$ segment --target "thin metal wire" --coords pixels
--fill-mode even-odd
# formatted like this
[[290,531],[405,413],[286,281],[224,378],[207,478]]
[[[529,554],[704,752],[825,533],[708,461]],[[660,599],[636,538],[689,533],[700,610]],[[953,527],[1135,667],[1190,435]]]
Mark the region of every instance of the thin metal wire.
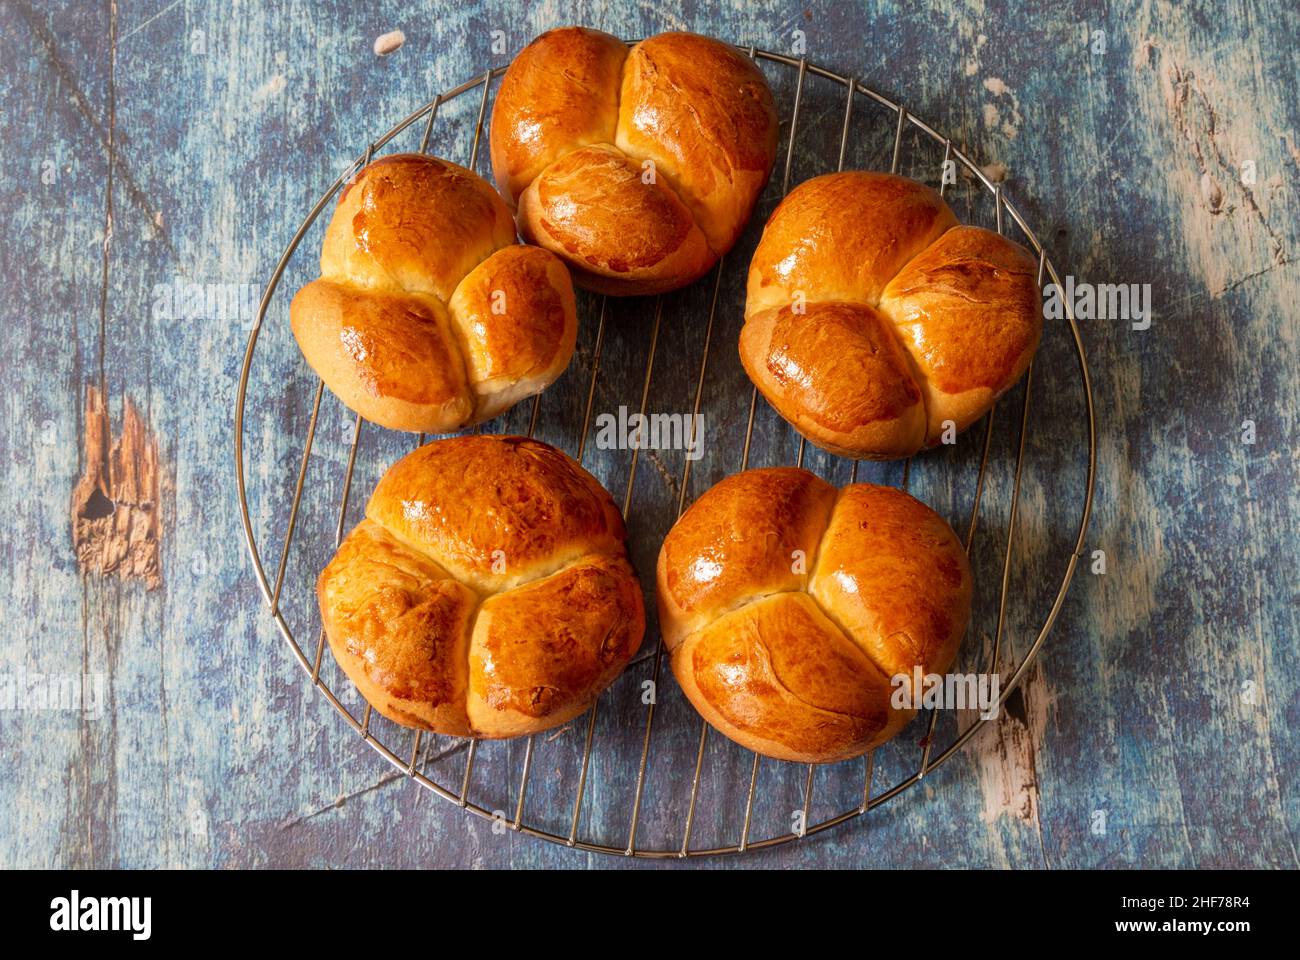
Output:
[[[725,261],[725,257],[719,259],[716,271],[714,286],[705,332],[701,363],[697,380],[692,412],[690,440],[692,448],[697,440],[695,431],[699,417],[717,307]],[[681,856],[687,856],[700,784],[703,759],[707,736],[708,723],[702,720],[700,736],[682,840]],[[692,459],[685,456],[676,514],[679,520],[685,510],[691,472]]]
[[412,749],[407,769],[408,776],[414,776],[420,755],[420,748],[424,731],[420,729],[416,729],[414,733]]
[[982,446],[980,465],[977,477],[977,484],[966,536],[964,541],[965,551],[969,555],[976,532],[987,467],[994,416],[994,410],[992,406],[985,416],[985,431]]
[[[1029,414],[1034,364],[1032,358],[1025,373],[1019,434],[1014,472],[1013,491],[1009,514],[996,630],[987,672],[992,673],[997,671],[1000,658],[1000,651],[1006,616],[1007,599],[1011,567],[1012,549],[1016,527],[1022,479],[1022,471]],[[1041,289],[1044,275],[1045,257],[1041,253],[1037,275],[1037,285]]]
[[[651,684],[652,694],[648,705],[646,725],[635,787],[626,854],[631,856],[635,851],[635,839],[639,823],[639,816],[645,783],[654,713],[659,682],[663,648],[663,642],[661,633],[657,640]],[[641,416],[639,423],[644,424],[648,406],[649,391],[661,321],[663,297],[659,296],[656,300],[655,315],[639,412]],[[623,505],[623,517],[628,517],[634,487],[640,443],[633,448],[628,482]]]
[[476,121],[470,160],[467,166],[471,170],[475,170],[477,166],[477,161],[484,121],[486,114],[486,109],[491,87],[492,70],[488,70],[482,77],[483,92]]
[[700,783],[705,747],[709,726],[706,721],[700,724],[700,732],[699,743],[694,770],[683,838],[680,850],[680,856],[684,858],[688,856],[689,847]]
[[[470,155],[471,167],[476,165],[491,82],[506,70],[500,66],[441,94],[403,119],[344,170],[312,208],[278,261],[262,297],[244,355],[235,406],[235,473],[244,533],[256,580],[279,633],[312,682],[339,714],[384,759],[434,793],[489,821],[498,816],[486,806],[470,801],[468,794],[478,741],[470,741],[459,794],[447,789],[418,769],[419,734],[408,757],[400,757],[370,731],[371,709],[368,704],[360,721],[320,677],[320,644],[310,659],[296,641],[279,605],[287,559],[303,491],[296,485],[284,542],[274,578],[268,577],[254,534],[244,467],[244,415],[253,359],[264,319],[287,266],[307,232],[330,201],[368,160],[370,156],[419,120],[425,120],[421,149],[426,151],[440,106],[482,85],[482,92]],[[1012,219],[1040,259],[1040,283],[1044,273],[1059,285],[1060,279],[1043,246],[1021,214],[975,162],[899,104],[854,79],[792,57],[751,48],[739,48],[755,59],[799,70],[799,80],[783,179],[783,191],[789,187],[793,160],[793,138],[805,76],[816,76],[843,85],[850,93],[845,109],[842,140],[837,169],[844,168],[853,96],[863,96],[896,116],[895,147],[890,166],[898,169],[901,133],[909,124],[945,147],[945,160],[953,159],[998,200],[999,228],[1004,214]],[[796,839],[796,833],[785,832],[757,841],[749,839],[755,789],[749,790],[740,844],[693,850],[688,846],[695,816],[707,726],[703,724],[681,846],[661,849],[634,848],[635,826],[630,830],[631,844],[619,847],[578,837],[579,818],[592,748],[595,708],[590,713],[581,779],[567,838],[522,822],[523,790],[518,799],[513,826],[521,833],[592,852],[629,854],[651,858],[715,855],[775,847]],[[1066,320],[1075,350],[1085,406],[1087,433],[1087,474],[1075,541],[1056,595],[1039,630],[1001,691],[999,706],[1014,692],[1054,625],[1083,552],[1095,487],[1096,459],[1096,427],[1090,377],[1081,335],[1071,305],[1066,303]],[[872,797],[873,753],[864,757],[864,786],[861,804],[806,828],[805,836],[811,836],[861,815],[898,795],[921,780],[921,770]],[[964,730],[923,769],[927,772],[939,767],[989,722],[982,717]],[[972,517],[966,540],[967,549],[973,541],[993,421],[986,419],[985,442]],[[356,425],[336,537],[344,524],[360,426]],[[741,469],[748,467],[757,399],[756,389],[752,392]],[[298,475],[305,491],[315,419],[314,414]],[[595,372],[579,446],[580,461],[590,421]],[[1009,582],[1009,560],[1004,553],[1004,574],[1000,605],[1004,612]],[[804,789],[805,814],[810,809],[813,778],[809,770]],[[1022,424],[1027,424],[1031,371],[1027,372]],[[750,781],[756,782],[760,757],[755,753]],[[602,302],[597,354],[603,333],[605,309]],[[536,428],[538,407],[535,401],[529,432]],[[312,404],[317,414],[322,388]],[[858,464],[854,461],[852,479],[856,482]],[[684,504],[686,486],[683,482],[680,501]],[[531,755],[525,752],[525,767],[531,764]]]
[[428,111],[428,120],[421,141],[419,151],[422,154],[427,154],[434,122],[441,102],[441,96],[434,99]]
[[[523,769],[519,786],[515,817],[512,825],[517,831],[521,825],[525,800],[527,793],[535,746],[536,735],[530,735],[527,740]],[[541,394],[534,395],[527,433],[528,438],[533,438],[535,433],[539,415]]]
[[[527,742],[523,770],[519,786],[515,817],[512,826],[516,830],[520,830],[534,752],[536,735],[529,735]],[[595,383],[599,369],[600,349],[603,338],[605,303],[603,298],[600,325],[598,332],[586,417],[590,416],[590,405],[594,398]],[[584,751],[582,779],[584,788],[597,704],[598,700],[591,706],[587,744]],[[541,396],[539,392],[534,398],[527,437],[533,438],[538,420]],[[575,803],[575,822],[581,801],[581,788],[578,799]],[[577,460],[581,462],[584,443],[580,441]],[[633,479],[635,475],[635,462],[632,471]],[[629,498],[632,481],[629,480]],[[650,362],[653,363],[653,348]],[[625,505],[624,516],[628,509]],[[586,431],[584,427],[584,440]]]
[[512,828],[518,830],[521,825],[527,788],[534,752],[535,736],[529,736],[527,740],[523,770],[518,796],[515,815]]
[[745,805],[741,836],[738,846],[738,852],[744,852],[749,846],[749,839],[758,775],[762,756],[754,752],[750,780]]
[[[976,531],[985,482],[993,423],[997,404],[996,399],[985,415],[985,430],[973,504],[966,538],[964,544],[965,552],[969,556]],[[922,752],[917,777],[922,779],[930,769],[930,759],[936,731],[939,709],[931,709],[927,733],[922,739]],[[1000,184],[995,192],[995,215],[996,229],[1000,236],[1004,231],[1003,196]],[[946,184],[947,167],[952,151],[951,139],[945,142],[945,155],[940,190],[942,197]],[[1021,446],[1022,450],[1024,437],[1022,423]],[[1038,282],[1041,289],[1041,267]],[[1010,557],[1008,552],[1007,563],[1009,567]],[[996,655],[991,662],[996,663]]]
[[[583,458],[593,410],[597,379],[601,361],[608,304],[608,297],[602,296],[596,337],[593,353],[592,369],[582,427],[575,456],[575,460],[581,465]],[[599,705],[599,696],[593,703],[588,714],[588,722],[578,784],[572,811],[570,832],[565,840],[567,845],[574,846],[577,841],[577,834],[588,775],[594,739],[594,734]]]
[[[291,507],[284,544],[278,566],[275,586],[271,602],[272,611],[277,612],[290,548],[300,507],[325,384],[318,377],[318,383]],[[344,482],[342,499],[336,528],[335,547],[341,544],[357,449],[360,437],[361,417],[357,414]],[[319,673],[323,652],[325,634],[323,624],[319,632],[317,647],[313,660],[312,675],[313,684],[319,684]],[[375,149],[373,143],[367,147],[360,170],[371,161]],[[366,711],[366,729],[368,729],[369,709]]]
[[801,838],[806,834],[806,828],[810,813],[813,791],[816,766],[810,762],[807,766],[806,780],[804,791],[804,801],[802,809],[802,816],[798,833]]
[[805,79],[808,67],[806,60],[801,58],[799,62],[799,70],[792,111],[789,140],[786,155],[782,185],[782,198],[788,194],[792,170],[793,150],[800,112]]
[[290,510],[286,533],[277,570],[271,604],[272,613],[277,613],[290,549],[295,530],[316,429],[324,386],[323,381],[318,381],[309,422],[307,434]]
[[867,752],[864,758],[864,767],[865,773],[864,780],[863,799],[861,804],[858,809],[858,814],[865,814],[871,805],[871,789],[873,776],[874,758],[874,749]]
[[[851,79],[845,84],[848,92],[841,130],[841,138],[836,172],[842,171],[848,142],[854,96],[854,85]],[[815,765],[810,763],[807,769],[799,837],[805,836],[811,809],[814,785]],[[896,129],[893,162],[893,172],[897,172],[902,131],[902,118],[905,112],[900,109],[900,121]],[[800,433],[799,445],[796,465],[800,468],[804,466],[806,443],[806,438]],[[857,460],[853,464],[853,480],[856,480]],[[905,467],[903,486],[907,487],[907,475]],[[792,127],[792,147],[793,145],[793,125]]]
[[459,794],[457,798],[458,804],[462,807],[469,806],[468,794],[472,776],[474,762],[479,742],[475,739],[470,741]]
[[[787,197],[789,190],[793,157],[804,87],[808,66],[806,59],[800,58],[793,102],[781,197]],[[739,848],[742,852],[748,844],[761,759],[759,754],[755,752],[747,796]],[[757,385],[755,384],[751,393],[751,402],[741,471],[747,470],[757,396]],[[797,465],[802,469],[805,450],[802,434],[799,443]],[[847,132],[847,126],[842,129]]]
[[358,413],[355,419],[353,434],[350,446],[337,524],[335,534],[335,547],[341,545],[346,524],[346,518],[350,497],[352,482],[363,421],[363,419]]
[[900,104],[898,107],[898,118],[891,161],[890,172],[897,175],[899,169],[901,154],[902,136],[908,115],[906,109]]
[[855,82],[854,78],[848,78],[845,84],[847,92],[846,102],[842,124],[841,140],[839,153],[836,168],[836,172],[843,172],[852,114],[852,110],[855,98]]
[[[341,500],[335,532],[335,548],[341,545],[344,533],[352,483],[363,420],[358,413],[355,420],[353,435],[350,447]],[[313,684],[318,684],[320,670],[326,638],[323,624],[318,632],[318,639],[311,673]]]

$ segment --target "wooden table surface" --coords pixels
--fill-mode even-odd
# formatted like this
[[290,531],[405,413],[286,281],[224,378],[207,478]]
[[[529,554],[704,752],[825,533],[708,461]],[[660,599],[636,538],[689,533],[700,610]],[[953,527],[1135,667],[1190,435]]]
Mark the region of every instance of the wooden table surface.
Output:
[[[1098,488],[1078,570],[1046,645],[999,718],[922,782],[847,825],[773,849],[696,862],[707,866],[1300,867],[1300,626],[1297,615],[1297,362],[1300,13],[1294,4],[825,3],[617,4],[579,2],[232,4],[176,0],[46,3],[0,4],[0,206],[10,237],[1,247],[0,509],[11,572],[0,591],[8,627],[0,658],[0,866],[498,866],[568,868],[644,864],[548,844],[469,815],[412,783],[368,748],[309,682],[278,635],[252,574],[235,494],[233,408],[257,299],[298,223],[335,176],[374,138],[434,95],[497,65],[543,29],[578,22],[632,38],[676,27],[817,62],[899,99],[998,177],[1064,274],[1081,283],[1150,285],[1151,323],[1080,319],[1096,403]],[[1084,399],[1067,326],[1050,321],[1035,369],[1001,650],[1007,671],[1043,626],[1075,542],[1087,469]],[[312,274],[322,224],[308,234],[265,318],[251,372],[244,447],[254,530],[274,576],[316,385],[287,332],[287,297]],[[752,226],[723,271],[704,394],[705,454],[692,468],[688,501],[740,465],[750,392],[735,352],[744,263],[780,192],[796,71],[766,65],[782,106],[783,155]],[[326,391],[281,608],[310,657],[318,636],[310,582],[329,554],[353,421]],[[581,835],[625,843],[646,714],[638,695],[654,664],[644,659],[603,698]],[[974,558],[978,600],[963,663],[987,657],[995,634],[1023,388],[999,404]],[[700,726],[665,671],[637,844],[678,847]],[[648,409],[689,412],[703,352],[712,278],[663,299]],[[594,401],[595,414],[639,406],[655,301],[612,301]],[[752,763],[717,734],[708,739],[692,845],[734,844],[739,837]],[[585,722],[537,741],[523,819],[567,834]],[[629,525],[643,576],[675,514],[684,456],[668,449],[640,457]],[[982,430],[971,429],[954,448],[916,458],[910,488],[962,529],[969,515]],[[795,141],[791,183],[835,168],[844,87],[809,78]],[[542,403],[539,436],[573,452],[593,366],[596,300],[585,296],[578,356]],[[804,799],[804,768],[762,764],[750,838],[787,834]],[[494,743],[477,751],[470,798],[513,819],[524,746]],[[855,108],[848,164],[888,168],[894,119],[861,99]],[[350,521],[379,474],[412,440],[372,428],[362,435]],[[813,822],[861,802],[861,763],[817,771]],[[441,112],[431,148],[466,163],[478,104],[476,91]],[[910,775],[919,759],[924,718],[874,758],[873,794]],[[792,434],[759,399],[750,464],[792,463]],[[459,790],[465,745],[431,738],[420,746],[421,769]],[[585,462],[621,500],[632,455],[588,445]],[[960,217],[990,225],[993,206],[967,176],[948,192]],[[908,133],[901,170],[937,183],[941,153]],[[845,483],[848,464],[812,453],[809,467]],[[900,463],[868,466],[862,478],[900,484]],[[398,28],[406,45],[380,59],[371,43]],[[937,746],[969,720],[944,715]],[[527,406],[492,429],[525,430]],[[400,753],[412,740],[375,721]]]

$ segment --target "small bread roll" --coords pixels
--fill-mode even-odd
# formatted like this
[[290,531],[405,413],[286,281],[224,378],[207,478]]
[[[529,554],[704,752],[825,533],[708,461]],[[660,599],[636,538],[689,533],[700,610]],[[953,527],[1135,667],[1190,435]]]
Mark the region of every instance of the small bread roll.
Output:
[[519,437],[470,435],[424,445],[393,465],[379,482],[367,506],[365,519],[348,535],[318,579],[317,594],[326,636],[340,666],[374,708],[399,724],[455,736],[502,738],[536,733],[561,724],[584,712],[638,650],[645,628],[643,597],[626,555],[623,518],[605,489],[573,460],[545,443]]
[[794,189],[771,216],[751,263],[739,356],[751,379],[778,412],[811,442],[838,455],[881,460],[905,457],[939,441],[949,420],[958,432],[980,418],[1024,373],[1040,341],[1042,316],[1035,261],[1025,248],[995,233],[960,224],[938,193],[923,184],[891,174],[848,171],[814,178]]
[[322,246],[321,277],[302,288],[291,302],[291,326],[305,358],[330,389],[350,408],[381,426],[414,432],[445,433],[495,417],[523,398],[540,392],[561,374],[570,361],[577,336],[573,286],[562,262],[544,250],[517,244],[511,214],[491,186],[471,171],[435,157],[409,154],[385,157],[368,165],[342,193]]
[[735,242],[770,175],[776,152],[777,120],[772,94],[761,72],[749,58],[719,41],[688,33],[664,33],[628,47],[614,36],[586,28],[568,27],[547,32],[522,49],[505,74],[493,109],[490,137],[495,180],[517,213],[521,236],[566,260],[580,286],[615,295],[658,293],[684,286],[710,269]]
[[727,737],[768,757],[821,764],[858,756],[897,734],[916,712],[891,705],[898,683],[913,693],[913,670],[942,674],[952,665],[971,613],[971,574],[964,549],[946,522],[921,502],[894,488],[859,483],[838,489],[798,467],[748,470],[716,484],[683,514],[663,543],[656,566],[659,618],[674,674],[701,716]]

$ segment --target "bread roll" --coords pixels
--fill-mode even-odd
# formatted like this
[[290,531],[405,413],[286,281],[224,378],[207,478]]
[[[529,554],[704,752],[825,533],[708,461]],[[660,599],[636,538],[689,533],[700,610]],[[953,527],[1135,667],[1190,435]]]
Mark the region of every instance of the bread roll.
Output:
[[921,183],[885,173],[843,172],[810,179],[791,192],[770,218],[751,263],[739,355],[750,378],[780,414],[813,443],[838,455],[879,460],[904,457],[940,441],[947,420],[959,431],[978,419],[1023,375],[1040,341],[1042,318],[1035,259],[1021,245],[984,229],[961,225],[938,193]]
[[455,736],[499,738],[538,733],[583,713],[637,651],[645,629],[644,608],[639,583],[627,560],[623,519],[606,490],[573,460],[544,443],[519,437],[470,435],[424,445],[393,465],[377,485],[361,523],[351,531],[318,579],[317,594],[328,643],[342,669],[377,711],[400,724]]
[[305,358],[330,389],[349,407],[374,423],[401,430],[444,434],[497,416],[522,398],[541,392],[565,370],[572,355],[577,332],[573,286],[563,263],[544,250],[517,244],[510,212],[488,183],[466,168],[426,155],[393,155],[371,163],[344,189],[326,233],[320,261],[321,277],[302,288],[291,302],[291,326]]
[[493,110],[490,133],[492,163],[497,184],[517,211],[521,235],[567,260],[579,284],[614,296],[655,293],[679,288],[706,272],[734,244],[770,174],[776,152],[777,118],[770,88],[753,61],[725,43],[688,33],[663,33],[629,48],[614,36],[586,28],[568,27],[544,33],[519,53],[505,74]]
[[777,759],[818,763],[854,758],[897,734],[916,712],[892,707],[893,678],[902,674],[913,694],[912,669],[941,674],[951,666],[970,617],[971,577],[965,550],[945,521],[919,501],[894,488],[859,483],[838,489],[798,467],[748,470],[716,484],[683,514],[663,543],[656,568],[660,624],[675,676],[697,710],[721,733],[748,748]]

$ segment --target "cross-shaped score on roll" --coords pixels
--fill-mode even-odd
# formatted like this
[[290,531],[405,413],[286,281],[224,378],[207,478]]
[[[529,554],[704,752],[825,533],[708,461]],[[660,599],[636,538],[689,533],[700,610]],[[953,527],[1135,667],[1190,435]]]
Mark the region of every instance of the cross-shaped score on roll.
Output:
[[876,459],[904,458],[941,441],[947,424],[958,432],[980,418],[1026,371],[1041,337],[1042,311],[1033,256],[1019,244],[982,228],[961,225],[939,194],[924,184],[892,174],[852,171],[813,178],[793,190],[770,217],[750,265],[745,320],[738,347],[750,378],[782,417],[814,444],[845,457]]
[[343,402],[366,419],[386,427],[414,432],[446,433],[493,418],[524,398],[541,392],[563,372],[572,357],[576,338],[576,313],[571,279],[563,263],[549,252],[517,243],[513,220],[502,199],[485,180],[464,167],[427,155],[403,154],[384,157],[363,168],[342,193],[323,242],[319,278],[302,287],[291,303],[292,330],[308,363]]

